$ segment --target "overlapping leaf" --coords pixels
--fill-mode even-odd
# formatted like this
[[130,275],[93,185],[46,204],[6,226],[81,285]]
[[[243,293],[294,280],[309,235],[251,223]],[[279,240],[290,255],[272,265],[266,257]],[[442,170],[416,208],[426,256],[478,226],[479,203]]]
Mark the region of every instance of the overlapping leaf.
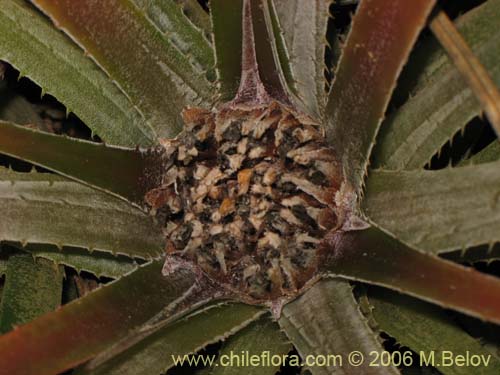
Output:
[[[219,362],[215,365],[205,371],[206,374],[217,375],[275,375],[280,368],[279,362],[272,358],[283,358],[292,348],[291,344],[280,330],[278,325],[267,317],[263,317],[229,338],[225,343],[219,354]],[[243,366],[243,361],[241,357],[231,360],[234,356],[242,354],[250,356],[258,356],[262,359],[254,366]]]
[[369,156],[381,121],[400,72],[427,17],[435,2],[434,0],[424,0],[415,2],[379,0],[365,0],[359,5],[335,75],[335,79],[331,89],[326,110],[327,134],[329,140],[341,159],[345,174],[355,193],[360,194]]
[[88,0],[75,2],[70,0],[32,0],[36,5],[51,18],[56,25],[70,35],[107,73],[124,91],[132,102],[152,125],[158,136],[174,136],[181,128],[182,122],[180,116],[181,110],[187,105],[208,105],[212,95],[211,86],[204,77],[204,73],[193,66],[190,62],[130,0]]
[[[396,112],[385,121],[374,152],[374,165],[390,169],[413,169],[423,167],[442,147],[449,140],[472,119],[481,113],[481,108],[473,93],[469,88],[443,50],[437,50],[435,44],[427,42],[415,54],[415,62],[422,71],[415,85],[415,94]],[[500,83],[500,63],[498,56],[500,41],[498,24],[500,20],[500,0],[490,0],[469,12],[457,21],[458,29],[479,59],[487,69],[496,83]]]
[[45,313],[55,310],[61,304],[63,271],[54,263],[44,259],[34,260],[32,256],[28,254],[17,254],[9,257],[5,271],[6,275],[6,279],[0,305],[0,333],[4,333],[19,325],[26,323]]
[[[498,374],[500,370],[500,360],[491,352],[484,348],[478,340],[471,337],[453,322],[449,318],[442,310],[436,307],[411,298],[386,291],[377,290],[370,294],[369,302],[373,307],[372,314],[380,329],[392,336],[401,344],[410,348],[417,353],[412,360],[420,363],[418,354],[423,353],[426,359],[433,355],[435,364],[447,364],[439,369],[444,374],[469,375],[471,370],[469,366],[461,366],[460,362],[450,361],[450,353],[454,356],[461,355],[468,352],[478,356],[483,356],[488,365],[483,364],[475,367],[474,373],[481,374]],[[443,355],[448,355],[447,360],[443,362]]]
[[359,351],[366,357],[372,351],[380,352],[382,349],[376,335],[368,325],[366,319],[361,313],[352,293],[352,288],[347,281],[332,279],[319,282],[302,296],[285,306],[279,323],[293,343],[303,359],[310,355],[327,357],[332,354],[339,355],[326,366],[319,365],[309,367],[314,375],[331,374],[398,374],[397,370],[391,366],[383,368],[369,366],[368,360],[360,366],[352,366],[346,361],[349,354],[353,351]]
[[106,146],[101,144],[55,135],[20,126],[0,120],[0,152],[47,168],[58,173],[128,200],[142,207],[145,193],[159,181],[162,163],[157,152]]
[[330,259],[326,263],[325,270],[333,275],[366,282],[382,286],[405,293],[447,308],[451,308],[478,318],[495,323],[500,323],[500,302],[497,297],[500,293],[500,279],[440,258],[434,255],[412,249],[379,230],[372,227],[366,230],[335,234],[329,239]]
[[60,33],[38,12],[21,0],[3,0],[0,9],[0,59],[11,63],[25,75],[42,87],[42,92],[47,92],[53,95],[78,116],[96,133],[107,142],[123,146],[150,145],[154,140],[154,133],[152,129],[130,101],[116,86],[71,40]]
[[119,199],[56,176],[47,174],[25,173],[16,173],[0,168],[0,198],[3,216],[0,225],[0,239],[24,243],[45,243],[60,246],[73,246],[124,254],[134,257],[149,258],[159,255],[162,251],[162,236],[150,217]]
[[92,358],[144,324],[170,304],[178,304],[195,282],[194,276],[188,272],[180,270],[165,278],[161,273],[162,262],[155,261],[116,281],[89,294],[83,298],[72,302],[53,312],[47,314],[0,337],[0,367],[5,373],[23,375],[50,375],[73,367]]
[[105,361],[101,360],[99,357],[77,370],[76,375],[142,375],[159,374],[174,366],[176,359],[182,359],[185,354],[193,353],[203,348],[210,343],[216,342],[237,332],[262,315],[263,311],[253,306],[235,304],[231,305],[214,306],[202,310],[185,319],[164,327],[156,331],[124,352]]
[[363,205],[365,214],[374,223],[403,241],[426,251],[439,252],[454,250],[476,245],[493,243],[500,240],[499,224],[500,220],[499,200],[500,184],[500,163],[495,162],[484,164],[433,171],[372,171],[368,179],[365,198]]
[[287,53],[293,81],[289,82],[299,97],[306,105],[310,112],[318,116],[323,112],[326,103],[325,74],[325,63],[326,35],[329,12],[330,1],[318,0],[299,0],[290,2],[285,0],[271,0],[274,4],[286,45]]

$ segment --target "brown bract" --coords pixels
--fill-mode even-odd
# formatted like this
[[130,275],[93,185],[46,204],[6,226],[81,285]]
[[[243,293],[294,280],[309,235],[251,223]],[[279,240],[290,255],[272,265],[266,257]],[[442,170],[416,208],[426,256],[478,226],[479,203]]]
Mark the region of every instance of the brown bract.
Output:
[[163,141],[166,165],[161,185],[147,193],[146,201],[164,228],[168,256],[192,262],[214,281],[251,303],[260,303],[290,298],[297,295],[317,274],[324,257],[324,251],[319,244],[326,234],[341,227],[345,217],[343,206],[337,203],[343,180],[340,167],[332,150],[326,144],[323,129],[308,117],[297,113],[281,104],[274,102],[267,106],[251,107],[228,105],[212,112],[197,108],[189,108],[184,111],[185,130],[176,139]]

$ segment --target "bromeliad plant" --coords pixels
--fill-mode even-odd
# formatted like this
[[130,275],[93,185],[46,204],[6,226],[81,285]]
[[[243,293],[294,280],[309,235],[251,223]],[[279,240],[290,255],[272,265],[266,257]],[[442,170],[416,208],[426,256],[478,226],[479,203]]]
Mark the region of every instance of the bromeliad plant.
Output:
[[[459,18],[455,26],[433,1],[363,0],[357,8],[331,86],[327,89],[325,59],[330,0],[211,0],[209,17],[196,1],[182,0],[56,0],[3,0],[0,4],[0,56],[57,98],[106,143],[98,143],[60,136],[0,120],[0,152],[46,168],[56,173],[0,171],[0,239],[8,244],[0,260],[0,272],[6,275],[0,308],[0,374],[55,374],[76,367],[74,374],[161,374],[174,365],[171,354],[189,354],[226,338],[220,352],[239,351],[287,353],[294,347],[300,355],[382,352],[381,331],[416,351],[445,349],[486,355],[490,350],[452,322],[439,307],[376,289],[353,291],[349,280],[382,286],[493,323],[500,323],[500,279],[439,257],[441,253],[499,241],[499,168],[496,142],[471,159],[469,165],[432,171],[422,168],[470,120],[484,111],[494,127],[499,126],[499,96],[485,68],[498,80],[500,1],[490,0]],[[402,68],[427,22],[452,59],[431,43],[415,49],[407,75],[414,75],[413,96],[391,113],[378,132]],[[116,280],[60,307],[63,266]],[[395,366],[370,367],[370,360],[359,367],[341,367],[344,373],[399,373]],[[277,367],[232,368],[230,373],[275,373]],[[483,373],[499,373],[500,360],[494,355]],[[313,374],[336,373],[340,368],[310,367]],[[451,366],[442,372],[460,373],[461,367]],[[212,367],[211,373],[224,373],[223,367]],[[469,40],[475,57],[459,33]]]

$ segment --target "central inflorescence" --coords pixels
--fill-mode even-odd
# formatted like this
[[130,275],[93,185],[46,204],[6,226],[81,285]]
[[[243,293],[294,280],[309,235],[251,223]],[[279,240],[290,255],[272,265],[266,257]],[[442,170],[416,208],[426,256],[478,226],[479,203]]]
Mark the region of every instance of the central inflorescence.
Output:
[[328,232],[339,227],[343,220],[342,210],[335,201],[342,181],[339,165],[331,149],[327,146],[322,128],[308,117],[294,112],[277,103],[256,108],[240,108],[228,107],[212,112],[197,108],[186,109],[183,114],[185,129],[176,139],[163,141],[166,164],[162,184],[146,194],[146,200],[161,223],[167,240],[167,254],[193,263],[212,279],[251,301],[256,303],[294,296],[316,275],[324,256],[319,244]]

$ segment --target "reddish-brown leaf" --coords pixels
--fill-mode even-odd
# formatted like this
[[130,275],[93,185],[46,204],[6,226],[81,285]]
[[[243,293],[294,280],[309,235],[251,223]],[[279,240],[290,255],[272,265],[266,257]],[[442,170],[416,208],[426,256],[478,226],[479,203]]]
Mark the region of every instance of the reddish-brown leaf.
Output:
[[331,253],[327,268],[332,274],[383,286],[432,302],[444,307],[454,309],[488,321],[500,323],[500,279],[454,263],[429,254],[414,250],[375,228],[333,235],[328,241]]

